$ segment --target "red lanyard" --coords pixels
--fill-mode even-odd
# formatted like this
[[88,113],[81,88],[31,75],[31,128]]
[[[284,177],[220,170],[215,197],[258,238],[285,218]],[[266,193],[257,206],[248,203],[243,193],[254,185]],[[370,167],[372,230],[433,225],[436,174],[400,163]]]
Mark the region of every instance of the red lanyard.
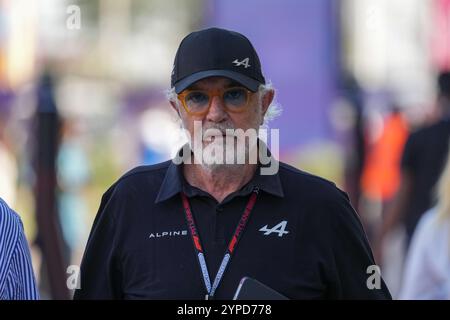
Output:
[[255,187],[252,193],[233,235],[229,243],[216,276],[212,285],[212,287],[200,239],[187,197],[183,192],[181,193],[184,210],[187,223],[191,236],[202,274],[205,286],[207,292],[206,299],[212,298],[222,279],[228,265],[249,219],[250,214],[255,204],[259,189]]

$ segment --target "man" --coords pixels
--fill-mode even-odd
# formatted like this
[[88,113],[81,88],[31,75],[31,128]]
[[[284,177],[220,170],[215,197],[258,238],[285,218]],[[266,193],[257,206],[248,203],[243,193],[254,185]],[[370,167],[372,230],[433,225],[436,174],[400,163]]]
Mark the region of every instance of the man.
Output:
[[412,133],[408,138],[403,152],[401,164],[401,174],[402,178],[397,195],[385,216],[381,230],[378,235],[377,252],[377,256],[381,257],[381,253],[382,239],[392,230],[397,226],[401,224],[405,226],[407,245],[409,244],[417,224],[423,214],[434,205],[433,196],[434,189],[446,162],[449,144],[450,132],[450,72],[442,72],[438,77],[438,104],[440,115],[440,119],[435,123],[420,129]]
[[[291,299],[335,299],[348,298],[377,299],[390,298],[390,293],[377,273],[378,283],[373,288],[370,279],[375,264],[361,224],[346,195],[329,182],[281,163],[275,173],[269,170],[276,161],[271,156],[266,162],[263,156],[264,142],[237,141],[238,131],[257,132],[274,97],[274,91],[266,87],[258,56],[249,40],[241,34],[222,29],[212,28],[189,34],[181,43],[176,55],[171,82],[173,95],[169,102],[178,114],[190,140],[174,160],[155,165],[136,168],[121,178],[104,195],[86,248],[81,267],[81,288],[75,292],[75,299],[232,299],[242,277],[251,277]],[[228,154],[236,144],[242,152]],[[260,161],[250,161],[256,149]],[[238,161],[243,154],[246,161]],[[194,138],[200,134],[200,142]],[[225,140],[224,149],[219,148]]]
[[30,254],[27,242],[24,233],[22,223],[19,216],[0,198],[0,300],[35,300],[39,298],[32,267]]

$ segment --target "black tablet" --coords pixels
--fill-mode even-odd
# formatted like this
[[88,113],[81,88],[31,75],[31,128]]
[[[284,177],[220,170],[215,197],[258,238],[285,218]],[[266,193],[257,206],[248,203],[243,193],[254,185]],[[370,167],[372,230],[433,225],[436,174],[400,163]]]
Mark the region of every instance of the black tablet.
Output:
[[289,300],[289,299],[276,291],[256,280],[248,277],[244,277],[240,282],[235,294],[233,300]]

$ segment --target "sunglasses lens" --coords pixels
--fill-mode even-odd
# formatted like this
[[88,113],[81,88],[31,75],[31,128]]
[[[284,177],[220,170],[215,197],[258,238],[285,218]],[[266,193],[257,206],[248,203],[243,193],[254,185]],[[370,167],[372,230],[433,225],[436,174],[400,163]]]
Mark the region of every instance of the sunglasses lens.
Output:
[[185,96],[185,104],[188,109],[193,112],[200,112],[205,110],[208,108],[209,100],[209,96],[206,94],[202,92],[198,91],[193,91],[191,92]]
[[223,98],[224,102],[228,108],[233,109],[239,109],[245,107],[247,102],[248,96],[248,91],[243,88],[233,88],[224,92]]

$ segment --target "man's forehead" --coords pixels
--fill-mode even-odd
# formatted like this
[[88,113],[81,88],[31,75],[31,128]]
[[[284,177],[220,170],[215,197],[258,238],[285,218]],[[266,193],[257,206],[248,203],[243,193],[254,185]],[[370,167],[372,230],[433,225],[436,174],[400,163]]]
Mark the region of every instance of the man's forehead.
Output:
[[225,77],[210,77],[203,79],[196,82],[191,85],[188,89],[200,89],[212,87],[226,87],[241,86],[241,84],[235,81]]

